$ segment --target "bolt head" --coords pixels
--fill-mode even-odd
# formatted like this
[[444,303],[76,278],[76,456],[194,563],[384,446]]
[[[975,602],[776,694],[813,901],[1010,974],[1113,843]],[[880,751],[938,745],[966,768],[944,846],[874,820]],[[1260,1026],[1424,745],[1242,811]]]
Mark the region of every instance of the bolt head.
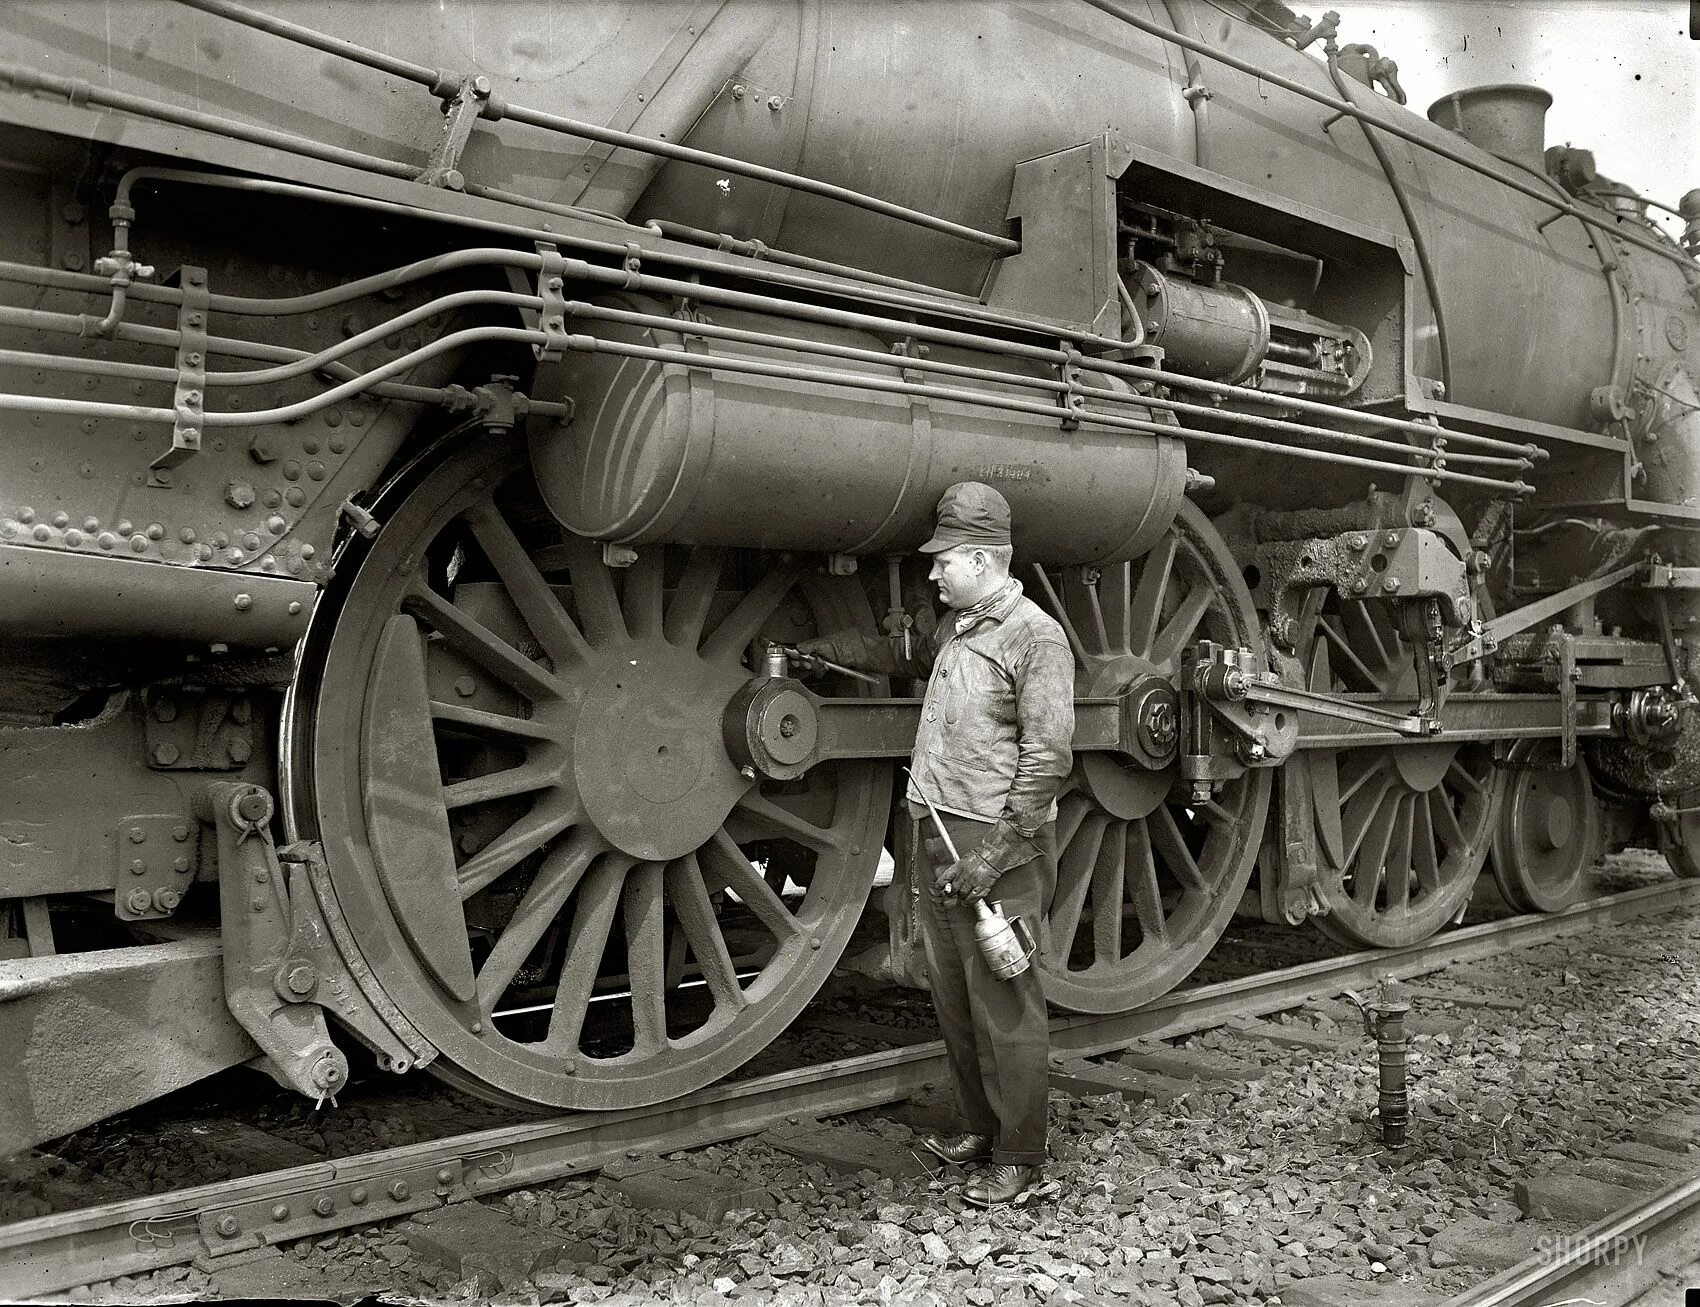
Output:
[[172,834],[175,841],[180,842],[186,842],[190,834],[190,828],[185,824],[179,824],[173,828]]
[[129,828],[128,835],[131,842],[139,844],[145,842],[146,837],[144,828],[137,826],[133,826]]
[[233,604],[237,611],[247,611],[251,609],[253,604],[252,596],[246,593],[239,593],[234,597]]
[[153,758],[156,764],[163,766],[168,766],[177,762],[180,756],[180,750],[172,743],[162,743],[153,749]]
[[1367,547],[1368,542],[1367,537],[1361,534],[1354,534],[1348,538],[1348,544],[1352,549],[1360,551]]
[[774,95],[767,100],[767,107],[772,111],[779,111],[783,106],[783,100],[780,96]]
[[145,874],[147,868],[144,860],[140,859],[133,859],[130,864],[130,869],[133,874],[138,875]]
[[1384,537],[1383,543],[1387,548],[1395,547],[1398,543],[1399,538],[1396,532],[1388,531]]
[[302,962],[290,968],[286,977],[286,984],[291,993],[303,996],[311,992],[318,980],[315,968]]
[[455,692],[462,697],[471,697],[477,692],[477,683],[471,676],[463,676],[456,679],[454,683]]

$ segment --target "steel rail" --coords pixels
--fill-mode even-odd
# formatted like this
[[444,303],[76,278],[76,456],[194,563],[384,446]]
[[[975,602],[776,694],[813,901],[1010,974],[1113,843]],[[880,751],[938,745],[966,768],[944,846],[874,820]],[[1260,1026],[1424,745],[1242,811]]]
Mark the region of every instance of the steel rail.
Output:
[[[304,1237],[599,1168],[634,1153],[654,1155],[752,1134],[796,1116],[824,1117],[905,1099],[921,1084],[946,1074],[944,1045],[933,1041],[705,1089],[652,1107],[562,1116],[26,1220],[0,1227],[0,1295],[32,1296],[274,1242]],[[1365,952],[1176,992],[1131,1013],[1053,1018],[1052,1052],[1073,1058],[1107,1053],[1142,1038],[1173,1037],[1375,983],[1385,976],[1408,977],[1542,943],[1582,930],[1679,908],[1700,901],[1700,881],[1672,881],[1608,896],[1549,915],[1529,915],[1452,931],[1401,949]]]
[[[1616,1264],[1630,1244],[1636,1248],[1639,1262],[1648,1238],[1664,1234],[1663,1242],[1692,1241],[1700,1199],[1700,1175],[1676,1181],[1645,1199],[1607,1216],[1562,1241],[1555,1250],[1539,1252],[1466,1291],[1447,1299],[1440,1307],[1519,1307],[1523,1304],[1554,1302],[1556,1293],[1567,1303],[1600,1303],[1591,1291],[1602,1289],[1619,1291],[1615,1301],[1626,1302],[1659,1277],[1642,1264],[1643,1284],[1624,1284],[1625,1274]],[[1679,1266],[1686,1265],[1693,1259],[1692,1246],[1681,1250]]]
[[[480,117],[493,122],[504,118],[561,134],[706,167],[833,200],[986,247],[1003,257],[1020,252],[1020,242],[841,186],[797,174],[682,145],[609,128],[486,96],[478,101]],[[182,4],[424,86],[439,99],[457,95],[465,79],[420,65],[224,0],[177,0]]]

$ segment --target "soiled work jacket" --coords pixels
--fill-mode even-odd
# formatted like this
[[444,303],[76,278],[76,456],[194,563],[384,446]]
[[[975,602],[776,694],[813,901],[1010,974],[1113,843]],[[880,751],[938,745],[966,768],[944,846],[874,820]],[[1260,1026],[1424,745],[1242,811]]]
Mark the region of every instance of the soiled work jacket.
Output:
[[1011,580],[1006,588],[974,608],[945,616],[929,636],[916,641],[913,658],[903,659],[888,638],[857,633],[834,635],[827,656],[845,664],[902,675],[929,675],[911,767],[907,798],[919,809],[923,795],[941,810],[987,822],[1005,820],[1029,838],[1056,814],[1056,791],[1071,769],[1074,726],[1074,667],[1072,654],[1059,624],[1023,594],[1019,581]]

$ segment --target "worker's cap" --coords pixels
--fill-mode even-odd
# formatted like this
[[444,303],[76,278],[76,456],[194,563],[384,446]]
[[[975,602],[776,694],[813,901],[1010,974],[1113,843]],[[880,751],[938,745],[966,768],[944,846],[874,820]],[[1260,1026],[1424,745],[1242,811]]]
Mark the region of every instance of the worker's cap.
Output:
[[923,553],[940,553],[957,546],[982,547],[1011,545],[1011,516],[1008,502],[997,490],[985,484],[971,481],[953,484],[944,491],[937,509],[937,525],[932,538],[919,547]]

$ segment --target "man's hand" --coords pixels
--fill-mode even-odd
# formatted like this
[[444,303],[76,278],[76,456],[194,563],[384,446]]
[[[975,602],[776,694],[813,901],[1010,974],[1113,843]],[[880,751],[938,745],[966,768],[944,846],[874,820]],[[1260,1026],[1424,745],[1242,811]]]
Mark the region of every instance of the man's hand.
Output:
[[806,674],[818,674],[827,670],[821,660],[838,661],[835,641],[825,638],[816,638],[798,642],[795,647],[801,656],[801,670]]
[[984,899],[999,879],[1001,872],[991,867],[976,851],[950,865],[941,867],[935,873],[935,885],[944,896],[947,904],[958,902],[971,906]]

